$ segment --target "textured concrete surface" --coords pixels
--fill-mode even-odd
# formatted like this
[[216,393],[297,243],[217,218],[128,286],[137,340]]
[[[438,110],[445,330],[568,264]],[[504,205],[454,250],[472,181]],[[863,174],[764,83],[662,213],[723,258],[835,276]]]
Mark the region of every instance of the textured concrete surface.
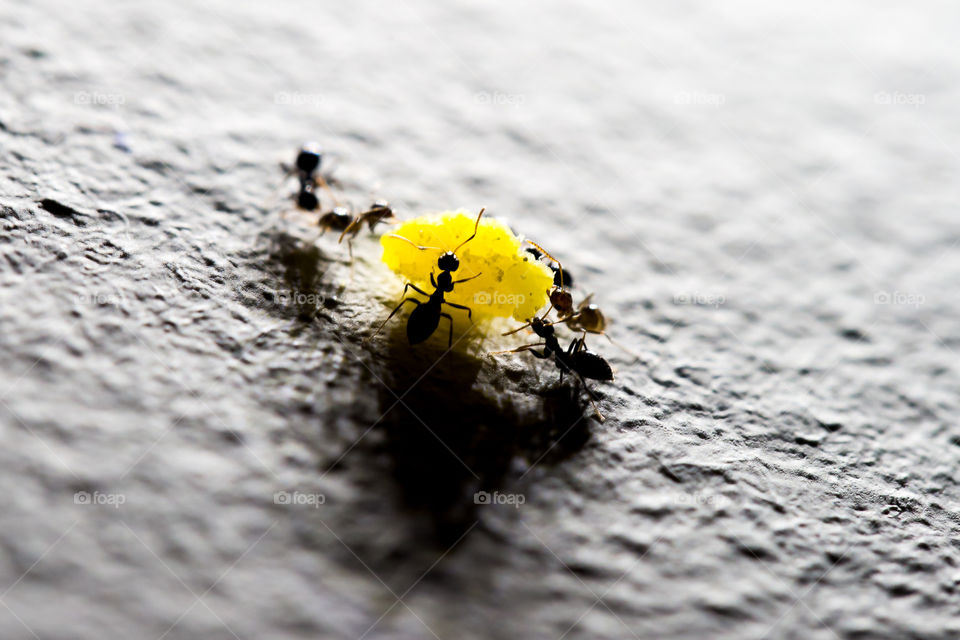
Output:
[[[607,3],[284,3],[65,3],[10,0],[0,11],[0,252],[0,638],[944,638],[960,636],[957,383],[960,108],[956,3]],[[486,208],[553,249],[612,319],[611,335],[642,354],[638,364],[601,337],[589,342],[618,369],[615,383],[593,386],[609,419],[601,425],[553,369],[519,355],[494,362],[476,356],[503,343],[469,337],[444,359],[442,341],[410,350],[397,321],[377,340],[361,344],[403,286],[379,267],[377,242],[364,234],[355,242],[356,261],[289,207],[278,164],[311,137],[340,157],[335,173],[358,205],[374,194],[392,199],[402,216],[451,207]],[[474,504],[480,489],[515,504]]]

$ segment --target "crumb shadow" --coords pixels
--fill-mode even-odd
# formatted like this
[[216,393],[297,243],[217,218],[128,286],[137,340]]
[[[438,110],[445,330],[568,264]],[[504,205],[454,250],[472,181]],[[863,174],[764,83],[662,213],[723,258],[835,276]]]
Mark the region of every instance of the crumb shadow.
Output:
[[[446,548],[482,518],[475,492],[509,492],[530,466],[544,468],[557,464],[579,451],[589,440],[592,418],[579,386],[569,379],[560,385],[555,366],[523,354],[501,359],[486,358],[475,343],[465,350],[462,343],[449,350],[444,322],[427,342],[410,346],[406,334],[407,311],[390,320],[376,340],[362,344],[354,331],[360,322],[366,327],[370,316],[385,318],[388,308],[359,312],[340,307],[344,286],[334,284],[326,274],[338,261],[315,244],[286,234],[273,235],[268,258],[276,280],[265,286],[269,296],[255,302],[277,316],[294,322],[285,335],[293,337],[304,331],[338,333],[330,348],[348,352],[336,377],[341,385],[347,377],[351,388],[368,389],[373,401],[335,400],[302,408],[313,417],[313,424],[299,440],[315,453],[322,474],[358,466],[388,470],[402,510],[410,515],[414,530],[434,534],[428,544]],[[269,299],[270,288],[285,287],[294,292],[317,293],[322,301]],[[331,439],[343,441],[341,453],[331,454]]]

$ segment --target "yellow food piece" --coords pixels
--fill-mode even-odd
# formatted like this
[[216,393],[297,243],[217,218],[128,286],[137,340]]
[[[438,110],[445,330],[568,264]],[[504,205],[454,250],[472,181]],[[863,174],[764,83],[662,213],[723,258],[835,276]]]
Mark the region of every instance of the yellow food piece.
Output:
[[[510,317],[523,322],[533,317],[547,302],[548,292],[553,285],[553,272],[521,247],[521,239],[503,222],[485,215],[480,221],[476,237],[455,252],[461,264],[452,275],[454,281],[482,274],[467,282],[456,284],[453,291],[446,294],[445,300],[472,308],[474,320],[496,317]],[[434,291],[429,274],[439,274],[437,260],[444,251],[452,251],[473,233],[477,213],[461,210],[418,217],[404,222],[391,233],[381,237],[384,263],[397,274],[429,293]],[[467,314],[457,310],[445,309],[456,319]],[[416,245],[430,247],[423,250],[391,235],[406,238]]]

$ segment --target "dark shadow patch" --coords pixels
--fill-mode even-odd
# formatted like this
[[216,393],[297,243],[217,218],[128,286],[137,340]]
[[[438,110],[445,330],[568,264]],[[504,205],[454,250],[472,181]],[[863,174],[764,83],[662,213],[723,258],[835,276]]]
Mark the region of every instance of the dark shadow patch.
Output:
[[[456,349],[448,351],[446,332],[438,330],[425,344],[408,345],[404,316],[387,326],[386,352],[374,354],[375,374],[384,384],[378,386],[379,409],[384,415],[376,427],[384,433],[384,445],[403,504],[413,513],[426,515],[432,524],[436,545],[448,546],[481,518],[478,508],[490,508],[475,499],[479,491],[508,493],[511,470],[534,464],[541,468],[559,463],[581,449],[590,438],[590,403],[581,403],[579,387],[571,383],[558,384],[551,371],[540,371],[541,382],[517,384],[505,378],[500,366]],[[539,369],[542,362],[525,363]],[[514,466],[515,459],[526,463]]]
[[845,328],[838,332],[840,336],[847,340],[855,342],[863,342],[867,343],[872,342],[867,334],[856,328]]
[[294,319],[307,323],[328,311],[340,305],[339,295],[343,287],[333,285],[325,275],[335,260],[326,254],[314,243],[283,233],[278,233],[270,237],[270,247],[265,263],[268,278],[257,281],[248,281],[241,286],[239,292],[242,302],[250,306],[268,311],[282,319]]
[[85,224],[85,215],[79,211],[52,198],[43,198],[39,203],[42,208],[58,218],[69,220],[80,227]]

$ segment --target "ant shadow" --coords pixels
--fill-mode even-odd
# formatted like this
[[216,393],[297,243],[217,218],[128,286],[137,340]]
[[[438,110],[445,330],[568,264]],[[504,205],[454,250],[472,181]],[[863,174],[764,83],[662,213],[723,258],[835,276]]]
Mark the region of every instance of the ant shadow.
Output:
[[521,371],[506,369],[490,359],[447,347],[447,332],[439,330],[427,342],[411,346],[407,340],[404,321],[393,320],[386,336],[386,353],[378,355],[375,374],[385,383],[379,386],[378,399],[383,416],[378,428],[382,428],[394,478],[406,509],[427,516],[432,523],[435,542],[443,547],[452,543],[479,519],[478,508],[490,508],[476,502],[475,492],[500,490],[530,465],[545,466],[558,463],[579,451],[590,438],[590,418],[584,415],[577,387],[568,384],[556,385],[549,370],[541,373],[542,381],[531,380],[529,366],[538,367],[539,363],[527,363]]

